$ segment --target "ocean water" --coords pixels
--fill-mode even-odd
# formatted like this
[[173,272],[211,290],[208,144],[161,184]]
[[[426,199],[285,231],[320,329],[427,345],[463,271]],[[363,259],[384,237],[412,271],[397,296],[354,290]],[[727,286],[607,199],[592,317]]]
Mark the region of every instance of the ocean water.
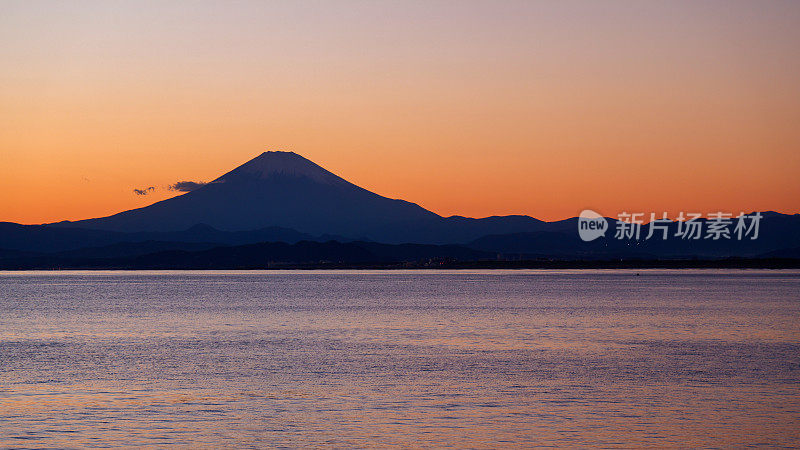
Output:
[[399,447],[600,446],[605,447],[800,446],[800,271],[639,271],[531,271],[61,272],[0,272],[0,447],[102,447],[176,444],[185,447]]

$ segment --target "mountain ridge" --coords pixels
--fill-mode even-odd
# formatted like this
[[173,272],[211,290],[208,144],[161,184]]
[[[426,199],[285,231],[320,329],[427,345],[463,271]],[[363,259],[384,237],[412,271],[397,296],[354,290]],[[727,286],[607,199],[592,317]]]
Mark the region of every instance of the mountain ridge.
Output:
[[[761,213],[770,233],[757,243],[655,242],[631,244],[608,238],[585,244],[577,238],[577,217],[548,222],[524,215],[495,216],[472,218],[457,215],[444,217],[404,200],[384,197],[353,184],[294,152],[271,151],[262,153],[190,192],[143,207],[100,218],[35,226],[0,223],[0,249],[12,253],[22,251],[71,251],[84,248],[89,252],[102,251],[94,249],[125,242],[132,243],[154,241],[140,249],[157,248],[194,249],[181,243],[228,246],[266,242],[333,241],[344,242],[355,241],[400,244],[462,245],[475,250],[542,257],[648,256],[674,257],[682,255],[718,257],[726,255],[753,256],[800,245],[800,213],[791,216],[771,211]],[[611,234],[615,226],[615,219],[608,219]]]

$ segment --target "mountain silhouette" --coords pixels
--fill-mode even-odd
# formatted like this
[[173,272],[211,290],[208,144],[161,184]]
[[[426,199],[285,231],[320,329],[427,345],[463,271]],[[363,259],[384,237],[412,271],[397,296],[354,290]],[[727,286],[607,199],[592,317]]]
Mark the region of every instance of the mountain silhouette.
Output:
[[445,218],[408,201],[383,197],[349,182],[293,152],[266,152],[195,190],[145,207],[123,212],[108,217],[53,224],[57,226],[121,232],[168,232],[184,230],[201,223],[223,231],[241,231],[275,227],[284,228],[310,235],[328,235],[384,242],[455,243],[468,241],[487,234],[536,231],[543,222],[527,216],[491,217],[483,219],[474,219],[456,216]]
[[173,231],[186,229],[200,223],[225,231],[240,231],[271,227],[283,227],[314,235],[333,234],[351,237],[375,238],[387,234],[386,230],[396,230],[404,224],[436,220],[439,216],[407,201],[386,198],[352,184],[293,152],[266,152],[194,191],[141,208],[123,212],[107,217],[73,222],[69,225],[91,229],[128,232],[141,231]]

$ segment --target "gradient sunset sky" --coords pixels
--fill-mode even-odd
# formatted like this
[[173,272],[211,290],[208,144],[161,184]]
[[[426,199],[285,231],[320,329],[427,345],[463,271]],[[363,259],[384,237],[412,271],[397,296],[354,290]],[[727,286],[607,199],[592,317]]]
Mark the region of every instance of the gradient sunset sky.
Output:
[[[773,210],[800,213],[800,1],[600,1],[502,2],[432,1],[140,2],[3,1],[0,24],[0,221],[37,223],[98,217],[145,205],[178,194],[164,187],[179,180],[208,181],[267,150],[293,150],[352,182],[382,195],[409,200],[442,215],[528,214],[543,219],[562,219],[589,207],[609,215],[621,211],[730,211]],[[157,187],[149,196],[134,195],[133,188]]]

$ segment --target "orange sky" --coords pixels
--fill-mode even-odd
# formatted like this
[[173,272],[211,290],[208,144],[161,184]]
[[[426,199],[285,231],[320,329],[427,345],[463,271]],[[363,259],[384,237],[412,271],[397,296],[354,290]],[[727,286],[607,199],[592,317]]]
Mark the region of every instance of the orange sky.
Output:
[[[800,211],[800,2],[527,2],[286,2],[282,4],[211,2],[18,2],[4,3],[0,31],[0,221],[35,223],[103,216],[176,195],[162,187],[180,180],[210,180],[266,150],[293,150],[354,183],[385,196],[410,200],[443,215],[527,214],[547,220],[574,216],[587,207],[612,215],[619,211]],[[133,188],[160,187],[149,196],[135,196]]]

